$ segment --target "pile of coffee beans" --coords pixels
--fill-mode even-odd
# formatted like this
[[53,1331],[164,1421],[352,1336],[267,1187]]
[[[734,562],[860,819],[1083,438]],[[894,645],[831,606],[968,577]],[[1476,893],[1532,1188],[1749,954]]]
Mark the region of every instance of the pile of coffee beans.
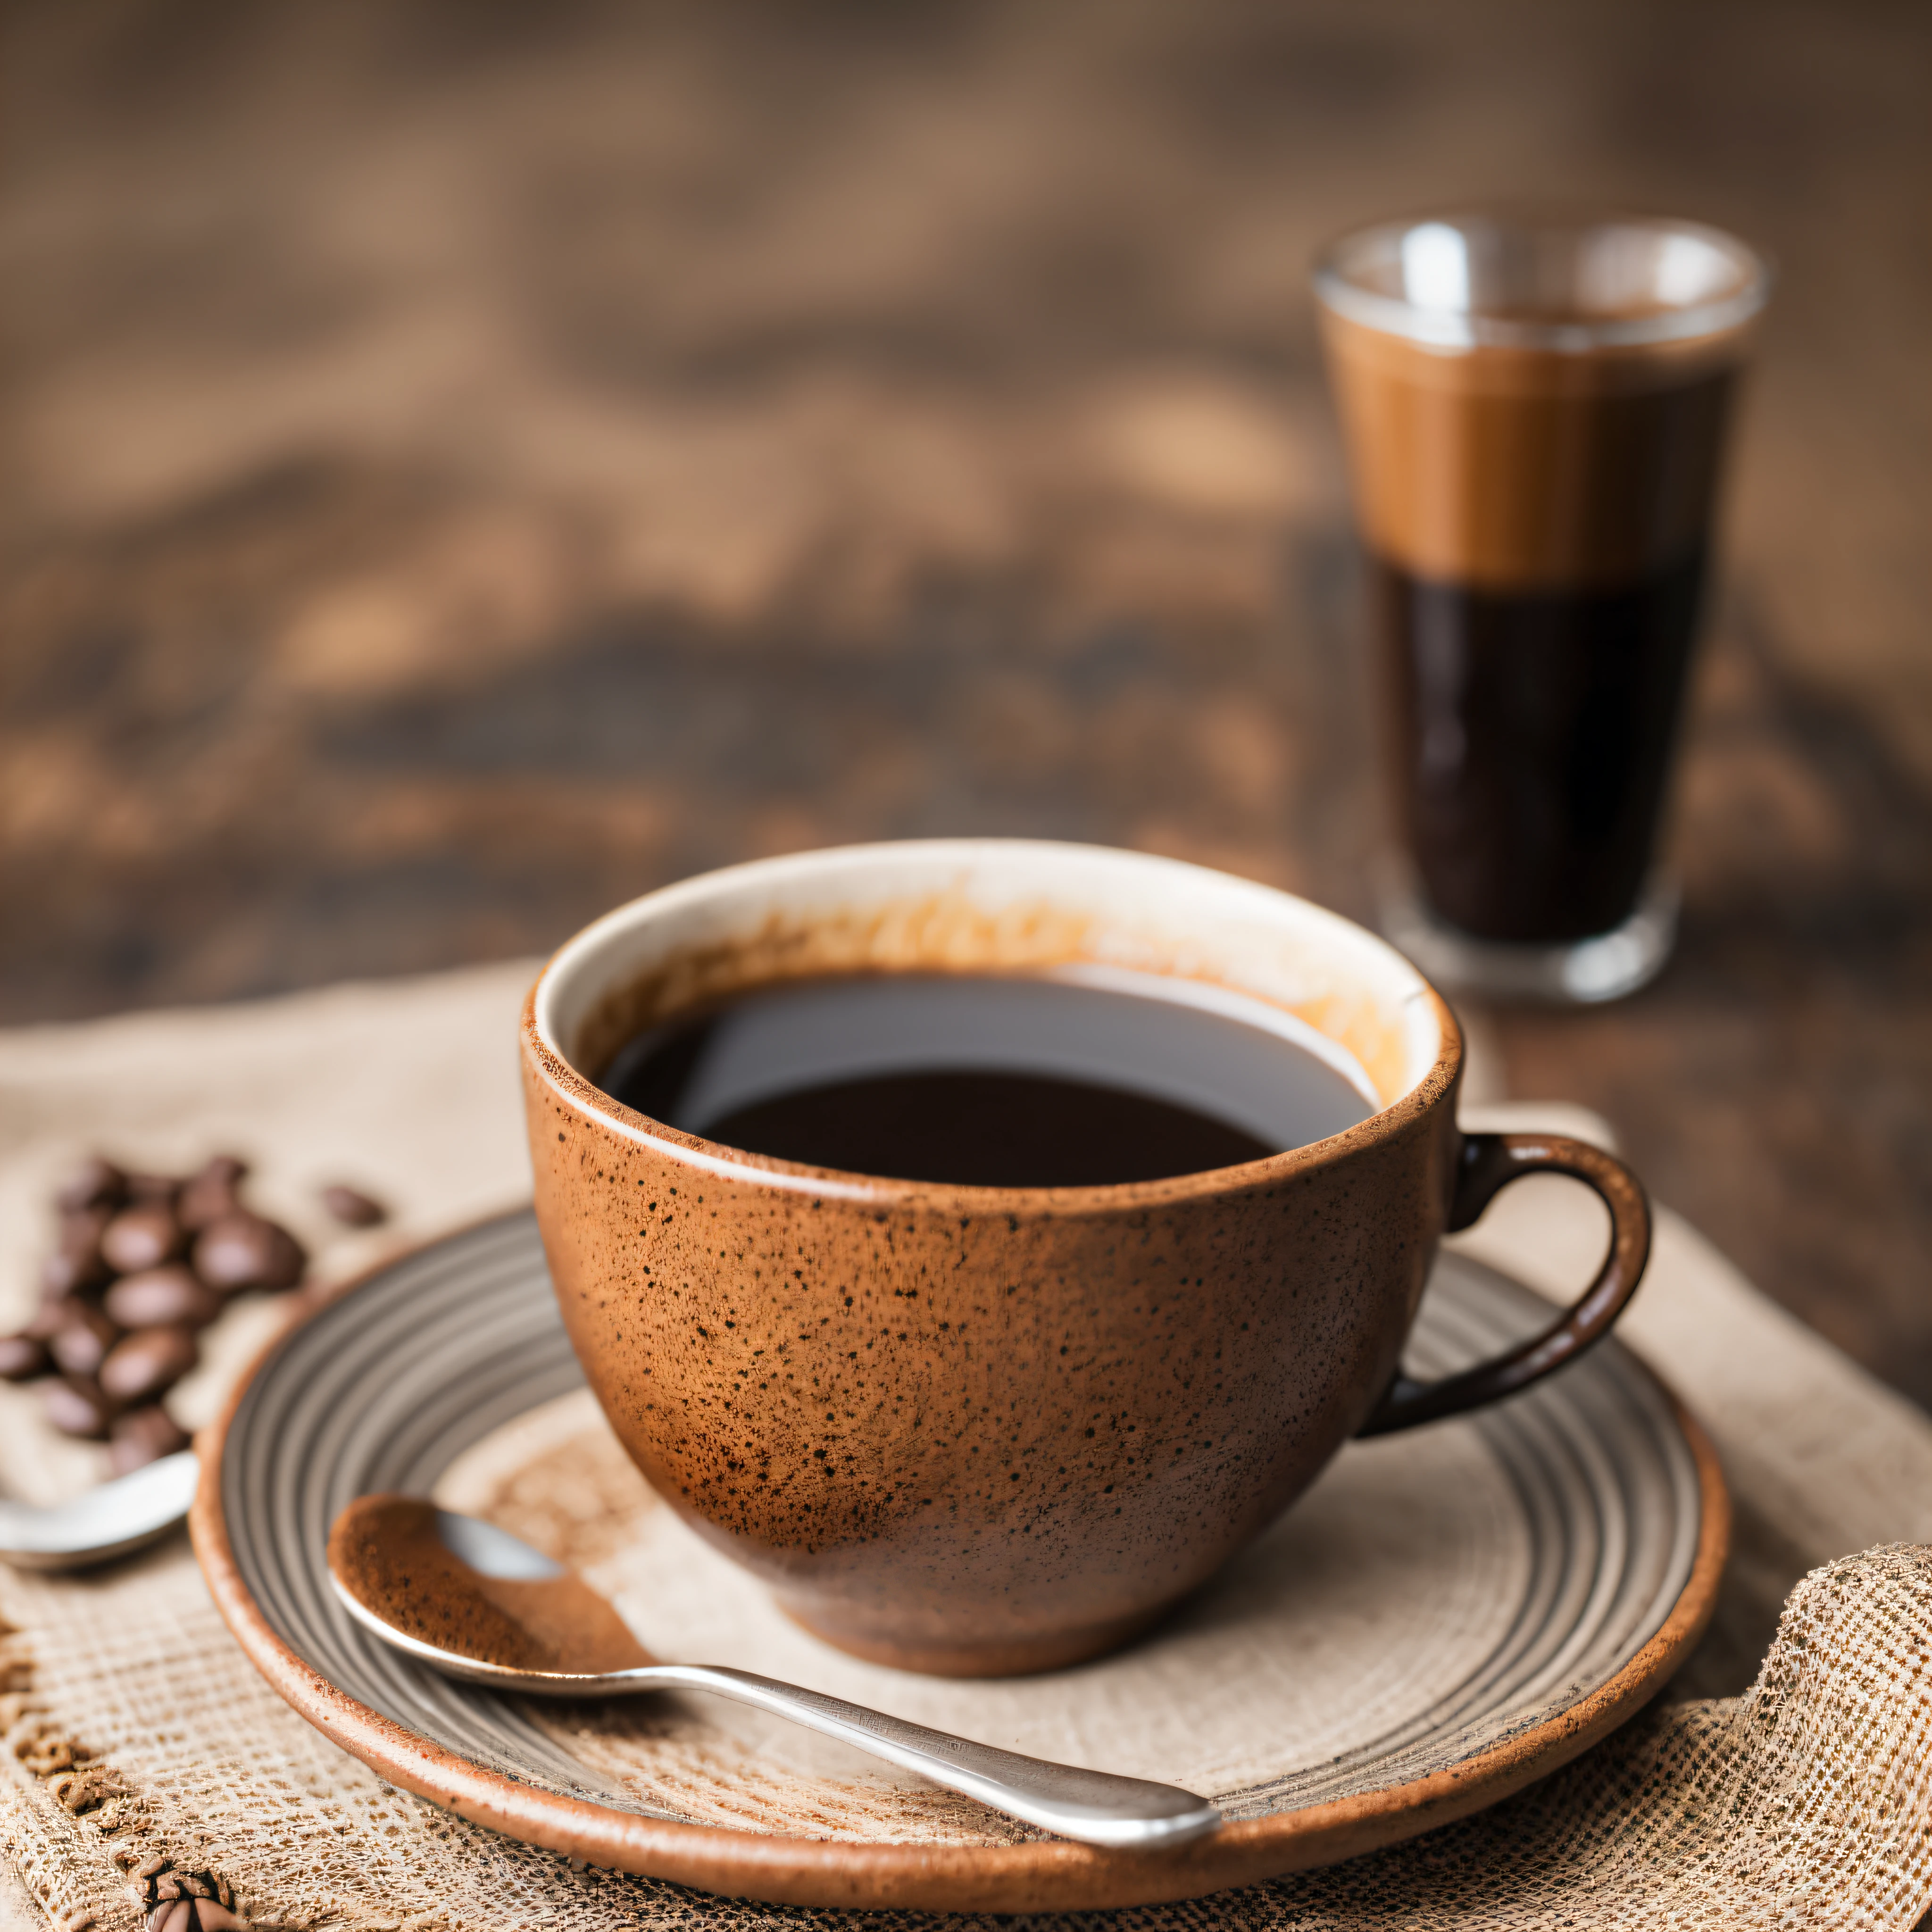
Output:
[[191,1177],[128,1173],[104,1158],[91,1159],[56,1194],[57,1244],[42,1268],[42,1300],[33,1319],[20,1333],[0,1338],[0,1377],[18,1383],[46,1378],[46,1414],[56,1427],[75,1437],[108,1442],[114,1471],[122,1474],[186,1446],[187,1437],[163,1406],[163,1396],[199,1360],[198,1331],[214,1319],[230,1296],[247,1290],[289,1291],[302,1280],[308,1258],[286,1228],[245,1208],[238,1196],[247,1165],[231,1155],[217,1155]]

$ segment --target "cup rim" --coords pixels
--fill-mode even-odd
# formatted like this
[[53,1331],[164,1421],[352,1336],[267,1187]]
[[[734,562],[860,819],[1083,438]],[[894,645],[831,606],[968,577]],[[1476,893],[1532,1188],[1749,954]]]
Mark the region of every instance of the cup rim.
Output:
[[[1360,226],[1334,238],[1319,251],[1310,277],[1318,302],[1343,320],[1444,353],[1492,348],[1575,355],[1689,342],[1738,329],[1754,319],[1767,304],[1776,278],[1775,262],[1767,253],[1720,227],[1692,220],[1598,209],[1475,205],[1424,212]],[[1729,257],[1739,272],[1737,286],[1721,296],[1635,314],[1547,321],[1489,314],[1468,308],[1428,305],[1363,286],[1354,276],[1370,254],[1387,251],[1419,229],[1433,225],[1467,230],[1512,229],[1580,234],[1594,230],[1625,229],[1682,238]]]
[[[816,849],[721,868],[675,882],[612,909],[572,936],[545,964],[524,1000],[520,1030],[526,1058],[536,1076],[561,1100],[638,1144],[719,1179],[884,1204],[974,1204],[989,1213],[1048,1202],[1061,1214],[1202,1198],[1265,1184],[1381,1142],[1454,1090],[1465,1053],[1460,1027],[1449,1004],[1414,964],[1376,933],[1296,894],[1184,861],[1119,848],[1028,838],[966,838],[887,842]],[[914,1180],[810,1166],[736,1148],[656,1120],[614,1098],[578,1066],[562,1045],[559,1010],[572,980],[650,920],[687,910],[704,896],[744,893],[819,868],[899,862],[962,864],[1022,856],[1054,861],[1132,866],[1285,910],[1310,929],[1375,958],[1392,982],[1406,982],[1406,1024],[1425,1015],[1435,1036],[1428,1059],[1398,1091],[1360,1121],[1336,1133],[1249,1162],[1155,1180],[1072,1187],[1004,1187]]]

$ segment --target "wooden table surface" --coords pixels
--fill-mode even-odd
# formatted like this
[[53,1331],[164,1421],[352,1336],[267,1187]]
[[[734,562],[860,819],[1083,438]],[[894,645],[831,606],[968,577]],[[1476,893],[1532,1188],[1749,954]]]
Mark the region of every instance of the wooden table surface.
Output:
[[1682,950],[1659,985],[1608,1011],[1488,1014],[1514,1093],[1583,1100],[1616,1122],[1639,1169],[1771,1292],[1895,1384],[1932,1403],[1932,357],[1931,10],[1844,4],[1230,4],[563,5],[19,0],[5,21],[4,524],[0,556],[0,1022],[226,998],[544,949],[620,898],[717,862],[838,840],[942,832],[1034,833],[1139,845],[1234,868],[1366,916],[1378,822],[1358,650],[1358,579],[1305,277],[1318,242],[1355,220],[1446,198],[1546,193],[1690,213],[1733,226],[1777,252],[1784,280],[1735,461],[1726,586],[1699,678],[1671,836],[1688,899]]

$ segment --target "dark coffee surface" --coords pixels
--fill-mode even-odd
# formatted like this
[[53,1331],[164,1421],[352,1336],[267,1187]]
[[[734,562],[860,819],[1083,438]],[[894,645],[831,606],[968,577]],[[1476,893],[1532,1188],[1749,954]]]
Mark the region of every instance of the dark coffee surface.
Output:
[[821,1167],[937,1183],[1010,1187],[1102,1186],[1162,1178],[1256,1161],[1278,1150],[1243,1130],[1186,1107],[1114,1088],[1034,1074],[938,1071],[901,1074],[829,1084],[746,1107],[712,1123],[706,1137],[754,1152]]
[[1108,1186],[1201,1172],[1246,1162],[1342,1131],[1373,1108],[1346,1075],[1267,1021],[1244,1021],[1175,997],[1041,976],[901,974],[824,977],[774,984],[646,1030],[617,1051],[599,1076],[605,1091],[648,1118],[747,1151],[836,1170],[938,1184],[1015,1187]]
[[1450,923],[1480,938],[1515,942],[1564,941],[1613,928],[1634,910],[1648,867],[1706,574],[1701,550],[1632,586],[1609,592],[1496,594],[1418,578],[1384,562],[1371,566],[1398,822],[1430,904]]

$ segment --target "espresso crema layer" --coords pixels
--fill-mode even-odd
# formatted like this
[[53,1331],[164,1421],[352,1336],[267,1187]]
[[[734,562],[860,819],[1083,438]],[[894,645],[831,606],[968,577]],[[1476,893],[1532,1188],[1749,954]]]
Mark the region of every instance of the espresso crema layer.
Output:
[[1640,580],[1697,552],[1706,538],[1726,416],[1748,344],[1749,326],[1692,340],[1575,352],[1482,346],[1444,348],[1394,336],[1324,309],[1322,320],[1333,381],[1347,432],[1357,515],[1368,546],[1382,561],[1416,578],[1493,593],[1610,589]]

